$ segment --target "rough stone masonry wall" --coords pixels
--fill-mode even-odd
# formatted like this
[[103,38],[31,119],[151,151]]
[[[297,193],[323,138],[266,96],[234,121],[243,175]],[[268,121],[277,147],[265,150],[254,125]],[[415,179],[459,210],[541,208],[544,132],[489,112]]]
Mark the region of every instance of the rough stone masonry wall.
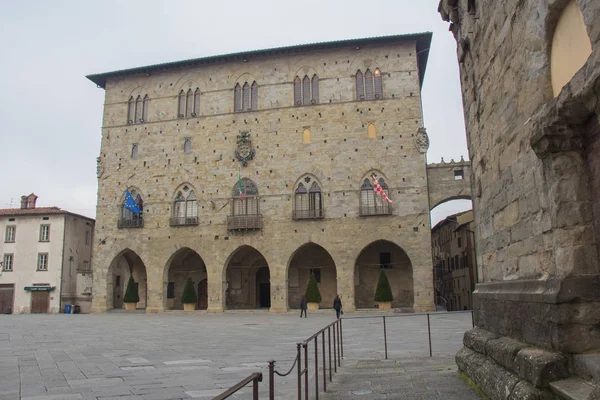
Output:
[[[567,0],[536,1],[532,0],[483,1],[441,0],[439,10],[443,18],[451,22],[451,29],[456,37],[469,149],[473,170],[472,182],[476,231],[477,259],[481,273],[474,295],[477,326],[501,337],[510,338],[567,354],[600,350],[600,285],[597,249],[600,225],[597,202],[599,184],[598,159],[598,111],[597,90],[600,73],[600,29],[597,22],[600,17],[600,4],[593,0],[578,0],[577,4],[583,13],[593,51],[586,64],[554,100],[551,86],[550,49],[554,28]],[[506,385],[505,397],[490,389],[490,398],[506,398],[517,388],[518,380]],[[488,369],[470,376],[480,384],[496,374]],[[463,364],[462,370],[475,371],[465,365],[477,362],[472,360]],[[456,356],[463,361],[468,357],[464,351]],[[535,379],[525,379],[537,387]]]
[[[390,45],[321,51],[213,65],[109,80],[106,87],[99,184],[94,261],[94,311],[105,311],[109,304],[107,282],[110,276],[109,265],[126,249],[132,249],[144,262],[148,278],[148,312],[165,309],[166,285],[165,271],[173,254],[184,246],[196,251],[205,263],[208,277],[208,311],[222,311],[225,307],[226,267],[232,254],[242,245],[252,246],[263,255],[270,269],[272,311],[286,310],[288,306],[288,266],[295,251],[306,243],[317,243],[330,254],[336,266],[337,289],[347,310],[354,309],[354,273],[356,260],[363,249],[374,241],[385,240],[396,244],[406,252],[411,262],[415,311],[433,310],[433,299],[429,218],[425,157],[415,146],[415,136],[422,123],[418,71],[414,41]],[[240,173],[256,182],[261,197],[260,210],[264,217],[263,229],[255,232],[231,233],[226,230],[226,218],[230,211],[231,192],[238,179],[238,163],[233,156],[237,136],[243,131],[250,132],[257,155]],[[396,202],[391,216],[365,218],[358,215],[360,184],[371,171],[377,171],[389,185],[391,196]],[[308,175],[319,183],[323,192],[325,219],[316,221],[295,221],[291,219],[295,184]],[[199,199],[199,226],[169,227],[175,193],[185,182],[193,188]],[[145,199],[144,229],[116,229],[120,206],[127,186],[136,188]],[[379,67],[384,74],[384,95],[382,100],[356,101],[353,76],[358,68],[363,71]],[[293,78],[317,72],[321,81],[319,104],[302,107],[293,106]],[[254,80],[258,82],[259,111],[233,113],[233,86]],[[177,97],[180,90],[198,86],[202,91],[200,118],[177,119]],[[144,124],[126,125],[127,101],[131,95],[146,94],[151,98],[148,119]],[[376,138],[367,138],[368,123],[376,124]],[[192,138],[192,152],[183,153],[184,138]],[[134,160],[130,156],[133,143],[138,143],[140,155]],[[311,143],[303,143],[303,130],[308,127],[311,132]]]

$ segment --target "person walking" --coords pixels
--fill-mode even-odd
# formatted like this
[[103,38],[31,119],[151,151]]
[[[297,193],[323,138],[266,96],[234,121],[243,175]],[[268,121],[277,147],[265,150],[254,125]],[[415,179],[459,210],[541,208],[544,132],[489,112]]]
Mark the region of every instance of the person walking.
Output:
[[301,311],[300,318],[302,318],[303,313],[305,318],[307,317],[307,300],[306,296],[302,296],[300,303],[300,307]]
[[334,297],[333,307],[335,310],[337,319],[341,318],[340,317],[341,312],[342,308],[342,303],[340,298],[339,295],[336,295],[335,299]]

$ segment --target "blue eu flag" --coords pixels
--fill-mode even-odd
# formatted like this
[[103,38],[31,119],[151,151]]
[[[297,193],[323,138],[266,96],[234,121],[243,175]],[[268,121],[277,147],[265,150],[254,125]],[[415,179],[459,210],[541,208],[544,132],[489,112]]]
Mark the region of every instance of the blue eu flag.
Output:
[[136,202],[127,188],[126,191],[126,197],[124,205],[124,207],[135,214],[139,214],[142,212],[141,211]]

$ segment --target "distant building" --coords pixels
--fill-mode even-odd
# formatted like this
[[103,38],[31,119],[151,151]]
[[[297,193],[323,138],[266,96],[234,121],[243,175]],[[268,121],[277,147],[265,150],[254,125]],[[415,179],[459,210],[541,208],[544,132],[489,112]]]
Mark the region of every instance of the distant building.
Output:
[[477,281],[475,257],[473,221],[473,210],[448,216],[432,228],[432,251],[434,271],[434,281],[436,305],[445,307],[448,311],[454,311],[473,308],[472,295]]
[[37,195],[21,196],[21,207],[16,209],[0,209],[0,233],[3,237],[0,241],[1,266],[0,271],[0,313],[57,313],[63,311],[65,304],[77,305],[83,313],[90,311],[91,306],[92,284],[91,259],[92,255],[92,238],[95,223],[93,219],[69,212],[56,207],[46,207],[36,208]]

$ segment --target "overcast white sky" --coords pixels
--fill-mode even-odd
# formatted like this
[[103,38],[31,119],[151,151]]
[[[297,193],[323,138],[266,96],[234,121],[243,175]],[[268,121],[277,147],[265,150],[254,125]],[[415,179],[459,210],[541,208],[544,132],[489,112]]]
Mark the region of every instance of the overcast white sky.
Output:
[[[101,122],[104,92],[86,79],[85,75],[178,60],[266,48],[335,40],[430,31],[434,32],[423,90],[424,123],[430,137],[429,162],[468,157],[454,39],[437,12],[438,0],[380,0],[376,2],[348,0],[306,0],[300,3],[282,0],[227,1],[141,0],[92,0],[0,1],[0,48],[3,52],[0,67],[0,117],[1,121],[0,148],[2,156],[0,208],[19,207],[20,196],[34,192],[39,196],[38,206],[54,206],[95,218],[97,185],[96,158],[100,152]],[[433,223],[449,214],[470,208],[470,201],[455,201],[436,207],[432,216]]]

